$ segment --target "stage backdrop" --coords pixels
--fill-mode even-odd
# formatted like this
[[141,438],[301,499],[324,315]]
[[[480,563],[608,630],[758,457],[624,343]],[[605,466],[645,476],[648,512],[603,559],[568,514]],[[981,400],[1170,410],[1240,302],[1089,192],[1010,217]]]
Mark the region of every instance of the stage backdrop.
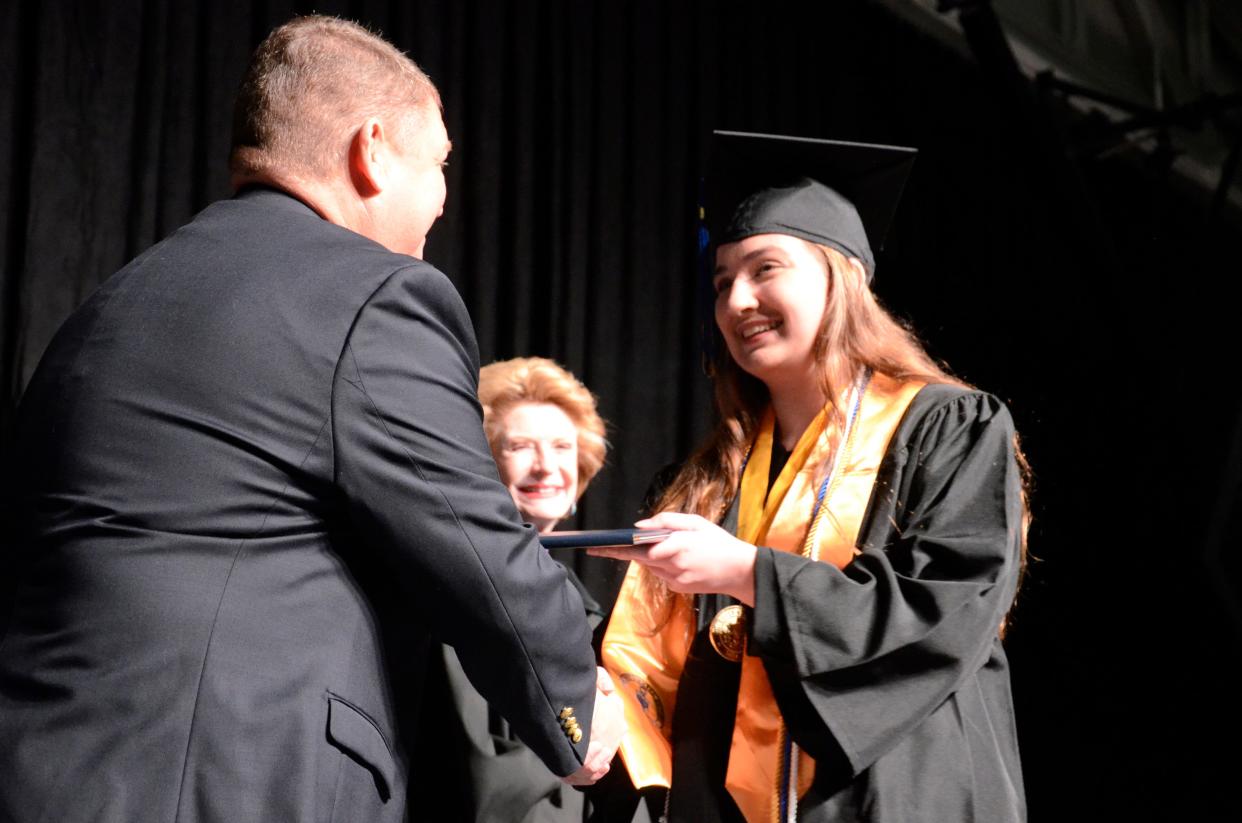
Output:
[[[610,426],[611,456],[571,525],[601,527],[630,523],[652,473],[687,453],[711,421],[707,385],[700,371],[693,254],[696,197],[710,130],[717,127],[917,146],[920,158],[877,272],[876,290],[958,374],[1010,402],[1036,474],[1031,570],[1009,636],[1032,819],[1242,820],[1228,756],[1242,730],[1236,662],[1242,641],[1238,559],[1239,387],[1234,375],[1237,323],[1226,295],[1240,271],[1235,214],[1208,221],[1206,200],[1132,150],[1071,162],[1065,152],[1068,119],[1032,105],[1011,81],[866,2],[719,2],[435,1],[17,2],[0,9],[0,423],[6,439],[17,399],[55,328],[99,282],[212,200],[226,196],[231,97],[249,52],[273,25],[312,9],[365,21],[410,53],[438,82],[453,143],[446,214],[434,230],[426,256],[456,282],[472,312],[484,359],[543,354],[565,363],[595,391]],[[611,600],[620,570],[608,561],[588,561],[577,568],[601,600]]]

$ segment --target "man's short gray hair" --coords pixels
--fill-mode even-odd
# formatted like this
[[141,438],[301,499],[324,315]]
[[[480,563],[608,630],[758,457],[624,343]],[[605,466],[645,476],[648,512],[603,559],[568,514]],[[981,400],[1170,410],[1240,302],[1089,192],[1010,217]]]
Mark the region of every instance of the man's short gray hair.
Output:
[[312,15],[297,18],[275,29],[256,50],[240,86],[235,105],[230,167],[235,175],[248,176],[272,172],[296,174],[321,179],[343,167],[350,140],[365,118],[376,116],[402,147],[410,145],[431,106],[440,107],[439,93],[425,73],[395,46],[356,23],[332,17]]

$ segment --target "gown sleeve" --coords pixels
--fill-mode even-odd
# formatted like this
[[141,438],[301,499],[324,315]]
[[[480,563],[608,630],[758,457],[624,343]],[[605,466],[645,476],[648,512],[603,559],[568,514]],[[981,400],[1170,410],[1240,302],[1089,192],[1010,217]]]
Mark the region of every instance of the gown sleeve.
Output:
[[813,758],[840,763],[842,753],[852,774],[861,773],[914,729],[988,661],[999,638],[999,628],[1013,596],[1020,567],[1023,508],[1011,417],[1001,402],[988,394],[930,385],[915,400],[889,446],[858,539],[859,554],[843,569],[788,553],[761,548],[756,561],[756,598],[748,652],[762,658],[791,737]]

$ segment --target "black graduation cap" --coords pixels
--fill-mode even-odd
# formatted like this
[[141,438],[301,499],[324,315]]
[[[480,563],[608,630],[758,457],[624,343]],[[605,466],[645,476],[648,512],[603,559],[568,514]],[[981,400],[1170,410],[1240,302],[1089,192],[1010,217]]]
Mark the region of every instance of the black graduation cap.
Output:
[[848,256],[860,258],[871,278],[876,263],[871,249],[881,247],[917,152],[913,148],[739,132],[713,131],[703,216],[711,247],[765,233],[787,234],[837,249]]

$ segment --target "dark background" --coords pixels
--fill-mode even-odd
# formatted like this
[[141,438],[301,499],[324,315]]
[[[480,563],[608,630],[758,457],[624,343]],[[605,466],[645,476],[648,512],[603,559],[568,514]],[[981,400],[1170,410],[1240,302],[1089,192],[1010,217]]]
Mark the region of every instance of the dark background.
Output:
[[[1036,475],[1031,569],[1009,635],[1031,820],[1242,820],[1237,784],[1242,610],[1238,547],[1242,396],[1236,377],[1240,318],[1230,298],[1241,270],[1242,219],[1137,150],[1071,157],[1075,138],[1091,126],[986,55],[986,29],[975,28],[979,61],[862,0],[800,4],[768,2],[380,2],[5,2],[0,7],[0,431],[7,439],[13,408],[48,339],[68,313],[116,268],[228,191],[226,165],[232,95],[253,45],[295,11],[335,13],[369,23],[414,57],[441,87],[453,151],[446,214],[433,232],[426,256],[458,284],[474,319],[484,360],[537,353],[562,361],[597,393],[614,449],[571,526],[602,527],[628,523],[654,470],[686,453],[711,422],[707,386],[699,366],[693,251],[695,201],[711,128],[748,130],[913,145],[921,155],[878,268],[876,291],[958,374],[1008,401]],[[578,569],[600,599],[609,600],[620,578],[610,561],[592,560]]]

